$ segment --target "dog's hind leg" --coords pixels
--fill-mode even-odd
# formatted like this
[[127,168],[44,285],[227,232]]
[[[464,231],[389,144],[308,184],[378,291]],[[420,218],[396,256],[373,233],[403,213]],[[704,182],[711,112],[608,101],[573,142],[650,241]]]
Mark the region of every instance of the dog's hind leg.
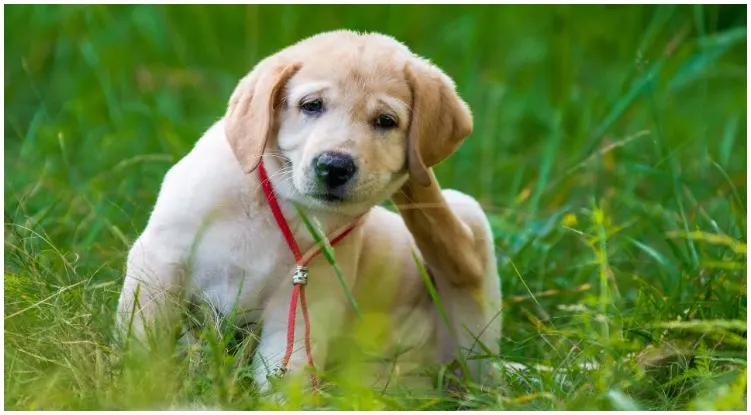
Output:
[[425,187],[410,181],[393,197],[425,261],[431,269],[442,306],[445,310],[450,324],[439,332],[443,358],[448,361],[450,356],[456,357],[457,351],[466,364],[472,378],[479,382],[490,369],[490,359],[476,356],[498,355],[501,329],[501,289],[497,269],[493,236],[486,216],[480,205],[474,198],[454,190],[441,190],[431,170],[431,184]]

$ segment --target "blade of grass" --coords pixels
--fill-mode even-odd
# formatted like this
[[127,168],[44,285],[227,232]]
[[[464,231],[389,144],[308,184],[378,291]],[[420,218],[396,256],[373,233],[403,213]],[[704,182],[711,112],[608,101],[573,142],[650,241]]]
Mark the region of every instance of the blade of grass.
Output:
[[327,237],[322,236],[303,211],[296,203],[294,205],[308,231],[313,237],[317,245],[321,245],[321,252],[332,267],[339,282],[344,292],[347,299],[359,320],[362,320],[362,315],[354,297],[342,274],[340,269],[334,257],[333,249],[331,246]]

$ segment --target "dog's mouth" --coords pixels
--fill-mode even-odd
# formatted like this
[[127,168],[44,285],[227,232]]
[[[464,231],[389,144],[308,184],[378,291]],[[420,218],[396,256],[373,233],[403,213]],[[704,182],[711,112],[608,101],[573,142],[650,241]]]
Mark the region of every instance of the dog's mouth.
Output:
[[343,202],[347,199],[340,195],[330,192],[318,192],[311,195],[314,199],[329,204],[338,204]]
[[[302,185],[298,185],[295,180],[290,180],[292,187],[297,195],[297,200],[304,203],[306,199],[310,203],[324,209],[328,207],[339,209],[353,203],[357,203],[358,198],[354,191],[346,186],[335,189],[329,189],[316,183],[307,173]],[[281,151],[275,154],[277,159],[281,162],[281,171],[292,172],[295,164],[285,153]]]

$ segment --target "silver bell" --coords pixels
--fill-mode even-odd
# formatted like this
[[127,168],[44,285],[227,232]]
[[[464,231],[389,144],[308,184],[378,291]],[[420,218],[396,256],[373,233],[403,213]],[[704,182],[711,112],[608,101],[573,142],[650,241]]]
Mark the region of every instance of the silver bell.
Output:
[[292,279],[293,285],[306,285],[308,277],[308,271],[307,267],[298,265],[293,275]]

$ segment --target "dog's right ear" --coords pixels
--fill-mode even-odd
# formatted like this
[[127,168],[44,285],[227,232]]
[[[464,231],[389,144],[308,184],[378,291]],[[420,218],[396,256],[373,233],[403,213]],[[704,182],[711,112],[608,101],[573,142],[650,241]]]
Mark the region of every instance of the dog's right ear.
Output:
[[250,173],[256,169],[259,164],[267,142],[270,137],[277,132],[275,111],[281,106],[283,97],[282,93],[287,82],[299,69],[301,64],[297,63],[284,65],[277,62],[267,61],[259,63],[253,71],[241,80],[231,96],[225,119],[225,134],[234,153],[244,172]]

